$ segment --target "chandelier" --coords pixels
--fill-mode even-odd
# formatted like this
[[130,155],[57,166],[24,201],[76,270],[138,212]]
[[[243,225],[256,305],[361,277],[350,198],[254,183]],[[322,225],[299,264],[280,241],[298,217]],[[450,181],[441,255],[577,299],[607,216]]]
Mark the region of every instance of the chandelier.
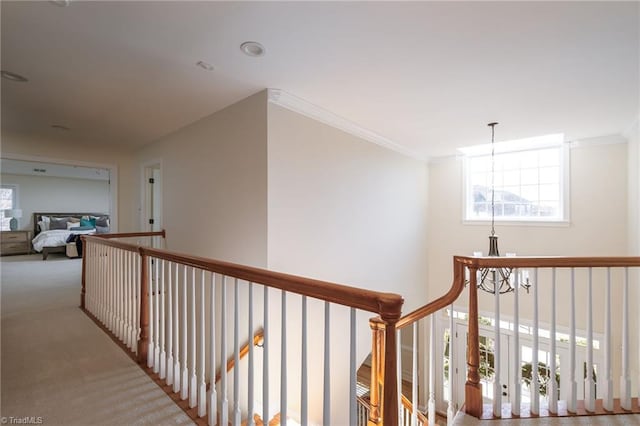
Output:
[[[512,268],[504,267],[498,267],[496,268],[480,268],[477,272],[477,287],[486,292],[493,294],[497,292],[502,294],[514,291],[517,284],[528,292],[531,285],[529,281],[528,272],[522,272],[517,277]],[[495,150],[494,146],[495,142],[495,126],[499,123],[493,122],[488,124],[491,129],[491,233],[489,237],[489,257],[499,257],[498,241],[498,237],[495,233]]]

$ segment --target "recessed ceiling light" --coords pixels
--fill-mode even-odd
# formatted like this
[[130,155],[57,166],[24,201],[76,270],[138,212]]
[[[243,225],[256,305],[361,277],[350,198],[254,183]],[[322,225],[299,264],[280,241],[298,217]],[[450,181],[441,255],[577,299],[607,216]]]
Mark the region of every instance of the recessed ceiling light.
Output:
[[196,64],[196,66],[208,71],[212,71],[214,70],[214,66],[206,62],[202,61],[198,61]]
[[252,57],[256,57],[263,56],[265,52],[265,49],[259,42],[248,41],[241,44],[240,49],[247,55]]
[[0,74],[3,78],[16,82],[27,82],[28,80],[27,78],[21,75],[8,71],[2,70],[1,72],[0,70]]
[[63,125],[57,124],[52,124],[51,127],[52,128],[59,130],[68,131],[70,130],[70,128]]
[[50,2],[58,6],[62,7],[66,7],[70,5],[71,1],[72,0],[50,0]]

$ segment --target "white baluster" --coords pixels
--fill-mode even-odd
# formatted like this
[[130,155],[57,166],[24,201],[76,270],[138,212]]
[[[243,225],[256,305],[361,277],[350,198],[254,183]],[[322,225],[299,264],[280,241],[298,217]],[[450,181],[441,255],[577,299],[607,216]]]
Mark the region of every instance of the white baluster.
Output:
[[165,280],[165,260],[160,260],[161,264],[160,265],[160,284],[159,295],[155,296],[160,299],[159,325],[160,324],[159,330],[160,354],[159,353],[160,360],[159,375],[160,379],[165,379],[167,375],[166,343],[165,332],[166,327],[165,306],[166,301],[165,300],[166,285]]
[[189,362],[188,357],[188,339],[187,341],[188,333],[188,320],[187,316],[188,308],[187,288],[188,286],[187,267],[184,265],[183,272],[182,301],[182,325],[180,334],[182,337],[182,356],[181,354],[182,362],[181,382],[180,389],[180,396],[182,400],[186,400],[189,395],[189,379],[188,366]]
[[[436,410],[435,391],[436,369],[435,365],[436,363],[436,346],[435,342],[436,330],[436,314],[431,314],[429,320],[430,324],[429,337],[429,358],[428,362],[429,374],[429,392],[427,410],[428,408],[428,418],[429,424],[435,426],[436,424]],[[399,340],[397,345],[400,345]]]
[[[240,369],[239,360],[240,362],[239,353],[240,346],[239,339],[239,284],[237,279],[234,279],[234,367],[233,371],[234,387],[234,405],[233,426],[240,426],[241,420],[240,400],[239,393],[239,367]],[[248,337],[251,339],[252,335]]]
[[[538,301],[538,270],[536,267],[534,270],[533,295],[533,337],[532,368],[531,391],[531,404],[530,409],[532,414],[539,415],[539,383],[538,379],[539,357],[539,315],[538,308],[539,310]],[[550,374],[551,380],[554,380],[554,374]]]
[[593,335],[592,306],[593,308],[592,299],[592,268],[588,268],[588,291],[587,314],[587,367],[586,371],[587,375],[585,379],[585,387],[586,395],[585,408],[591,412],[595,411],[595,383],[593,379]]
[[[557,340],[556,333],[556,268],[552,268],[552,275],[551,298],[551,309],[550,350],[550,364],[549,362],[550,377],[548,397],[548,405],[550,413],[557,414],[558,408],[558,388],[556,380],[556,372],[557,368],[556,361],[556,352],[557,354],[556,345]],[[535,284],[537,287],[537,280]]]
[[[357,363],[356,342],[356,312],[355,308],[350,308],[350,371],[349,378],[350,376],[349,391],[350,417],[350,424],[355,424],[356,420],[357,394],[356,392],[357,382]],[[306,335],[305,337],[304,345],[305,347],[305,355],[306,353]],[[305,319],[305,329],[306,327],[306,317]],[[307,423],[305,419],[304,426]],[[306,396],[305,398],[305,405],[306,403]],[[306,304],[305,306],[305,312],[306,310]],[[304,389],[306,390],[306,385]]]
[[286,314],[286,292],[282,289],[281,306],[281,373],[280,394],[281,408],[280,412],[281,418],[281,422],[287,423],[287,349],[287,340],[286,325],[287,321]]
[[302,321],[301,328],[302,328],[301,367],[301,425],[305,426],[308,425],[308,363],[307,352],[307,297],[302,295]]
[[155,322],[153,298],[154,287],[153,270],[153,263],[151,258],[149,257],[147,261],[148,263],[148,269],[149,273],[147,277],[148,281],[149,297],[149,309],[148,311],[150,316],[149,319],[149,342],[148,347],[147,366],[151,368],[154,366],[154,352],[155,354],[154,345],[154,337]]
[[611,268],[607,267],[607,279],[605,297],[605,358],[604,385],[603,408],[608,411],[613,411],[613,391],[612,368],[612,356],[611,352],[612,348],[611,309]]
[[629,353],[630,349],[629,338],[629,272],[628,268],[624,268],[624,275],[622,304],[622,370],[620,398],[621,407],[626,410],[631,410],[631,378],[629,364]]
[[514,374],[514,387],[512,407],[512,412],[514,416],[520,416],[521,389],[521,364],[520,366],[521,358],[521,352],[519,334],[520,334],[519,327],[519,289],[520,285],[519,274],[519,269],[514,269],[515,276],[514,297],[514,354],[513,367],[515,371]]
[[216,362],[215,358],[216,344],[216,335],[215,331],[216,327],[215,314],[216,310],[215,299],[215,292],[216,288],[215,281],[216,277],[215,273],[212,273],[211,278],[210,305],[211,306],[210,313],[210,359],[209,363],[210,369],[210,380],[209,378],[210,388],[208,398],[208,411],[209,415],[208,422],[209,426],[217,424],[217,402],[216,379]]
[[263,292],[263,330],[264,328],[263,337],[263,391],[262,395],[263,401],[263,421],[266,425],[270,420],[269,413],[270,409],[269,404],[269,341],[268,337],[269,335],[269,304],[268,287],[264,285]]
[[131,251],[124,251],[125,259],[125,295],[126,293],[125,300],[126,326],[125,335],[128,349],[133,349],[133,338],[132,334],[133,326],[132,328],[133,315],[132,311],[133,303],[132,278],[131,261]]
[[229,422],[228,411],[227,382],[226,362],[227,356],[227,327],[226,323],[227,311],[226,282],[226,276],[222,276],[221,297],[221,355],[220,357],[221,361],[220,372],[221,380],[220,378],[221,403],[220,412],[221,420],[220,425],[227,426]]
[[191,344],[191,348],[190,352],[191,358],[189,365],[190,369],[189,406],[191,408],[196,407],[198,394],[196,368],[197,361],[196,337],[196,302],[195,298],[196,288],[196,279],[195,268],[192,268],[191,293],[191,301],[190,305],[191,311],[191,329],[190,334]]
[[[501,417],[502,404],[502,391],[501,368],[501,351],[500,306],[500,293],[496,287],[494,294],[494,309],[495,313],[494,332],[494,371],[493,394],[493,413],[494,417],[499,418]],[[493,282],[497,283],[498,277],[497,279],[498,272],[494,270],[490,272],[493,276]]]
[[154,361],[153,370],[155,373],[159,373],[160,367],[160,344],[159,340],[160,336],[160,307],[159,303],[160,297],[160,272],[159,274],[160,259],[154,259],[155,272],[155,276],[153,281],[155,282],[153,299],[155,304],[155,311],[153,316],[156,328],[154,344]]
[[125,280],[124,279],[124,250],[117,249],[117,258],[118,280],[117,284],[118,290],[118,304],[119,308],[118,331],[118,337],[120,341],[125,342],[125,318],[124,311],[125,307],[124,300],[125,296],[124,289]]
[[254,337],[253,312],[253,283],[249,281],[248,286],[248,324],[249,332],[248,334],[250,341],[248,353],[248,411],[247,409],[248,417],[247,421],[249,426],[255,426],[254,415],[254,342],[253,335]]
[[116,294],[115,281],[116,283],[116,270],[115,272],[116,265],[115,252],[115,248],[110,247],[110,262],[109,267],[110,275],[109,273],[110,279],[109,285],[110,291],[110,309],[111,313],[110,322],[110,331],[114,334],[116,334],[117,314],[116,310],[117,306],[116,299],[117,299]]
[[454,337],[456,336],[454,326],[454,305],[450,304],[449,325],[449,382],[447,414],[447,425],[452,426],[453,424],[456,413],[456,404],[453,400],[455,380],[456,364],[457,361],[454,356],[455,350]]
[[173,352],[174,356],[173,373],[173,392],[177,393],[181,391],[181,380],[180,373],[181,375],[180,348],[180,317],[179,288],[180,290],[179,281],[179,264],[175,264],[174,287],[174,322],[173,326],[174,334],[174,347]]
[[[413,332],[412,359],[412,405],[411,422],[413,426],[417,426],[418,397],[418,322],[414,322],[412,326]],[[402,385],[402,380],[398,384],[398,388],[401,389]],[[401,347],[400,341],[396,342]]]
[[330,413],[331,413],[330,408],[330,306],[329,302],[325,301],[325,313],[324,346],[324,369],[323,392],[323,424],[331,424]]
[[113,266],[114,270],[114,278],[113,282],[114,286],[114,306],[115,320],[113,333],[120,341],[121,335],[121,314],[120,291],[120,250],[114,248],[114,262]]
[[173,285],[172,262],[167,262],[167,281],[166,285],[167,293],[167,335],[166,348],[167,352],[166,369],[167,376],[166,381],[167,385],[174,385],[174,373],[173,340]]
[[571,268],[571,293],[570,297],[571,313],[570,338],[570,376],[569,381],[571,389],[569,399],[567,402],[567,408],[569,412],[575,413],[577,406],[577,385],[575,372],[576,368],[576,333],[575,302],[575,269]]
[[200,353],[199,356],[199,363],[198,380],[199,384],[198,397],[199,395],[198,404],[198,416],[203,418],[206,414],[207,404],[207,395],[205,377],[205,343],[206,345],[205,336],[205,271],[201,270],[200,295],[200,303],[199,342]]

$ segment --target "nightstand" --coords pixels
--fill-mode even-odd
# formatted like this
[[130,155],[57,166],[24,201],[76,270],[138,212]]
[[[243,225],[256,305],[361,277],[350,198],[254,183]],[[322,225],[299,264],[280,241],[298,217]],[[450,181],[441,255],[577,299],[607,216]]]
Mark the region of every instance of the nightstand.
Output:
[[25,254],[30,254],[31,250],[30,231],[0,231],[0,255]]

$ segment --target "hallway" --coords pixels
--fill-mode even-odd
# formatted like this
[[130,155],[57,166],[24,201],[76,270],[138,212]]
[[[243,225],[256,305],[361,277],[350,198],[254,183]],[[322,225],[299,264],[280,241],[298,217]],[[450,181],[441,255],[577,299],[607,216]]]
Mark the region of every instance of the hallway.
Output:
[[193,423],[149,377],[101,330],[78,308],[80,299],[81,260],[54,256],[43,262],[40,255],[2,257],[1,266],[1,374],[1,414],[3,423],[32,416],[32,423],[56,425],[125,425],[136,424],[189,425]]

